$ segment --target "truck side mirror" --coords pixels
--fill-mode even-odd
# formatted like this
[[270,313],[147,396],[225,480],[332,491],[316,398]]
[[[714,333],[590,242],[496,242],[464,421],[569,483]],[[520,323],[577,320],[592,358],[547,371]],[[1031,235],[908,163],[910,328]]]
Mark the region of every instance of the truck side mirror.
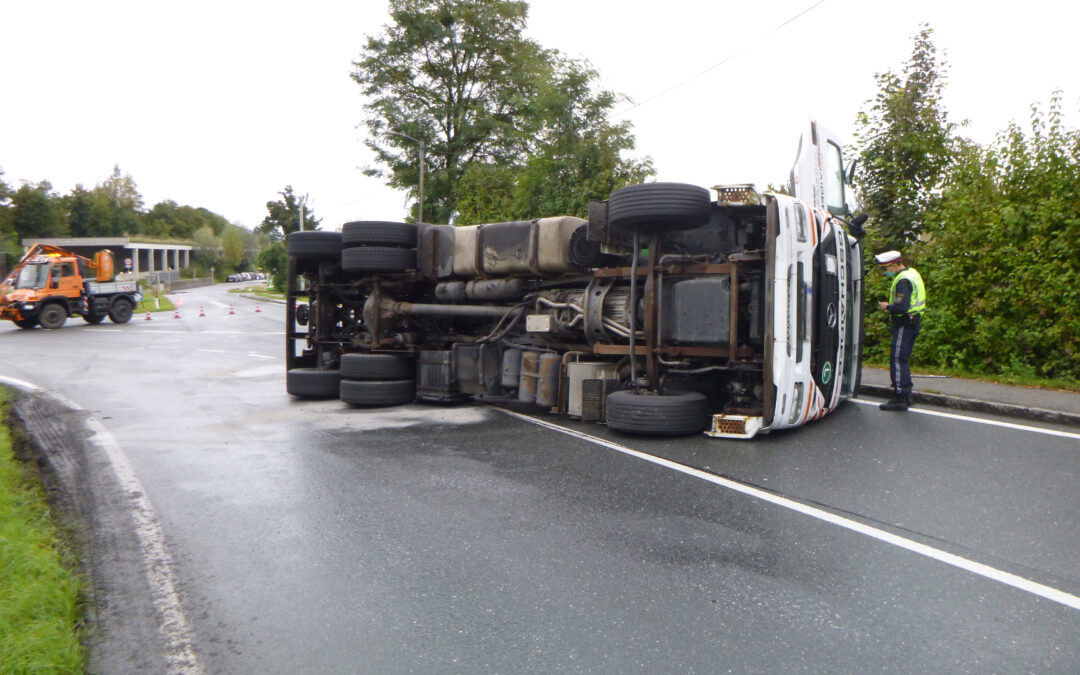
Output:
[[858,160],[854,158],[850,163],[847,171],[845,181],[847,185],[853,185],[854,177]]

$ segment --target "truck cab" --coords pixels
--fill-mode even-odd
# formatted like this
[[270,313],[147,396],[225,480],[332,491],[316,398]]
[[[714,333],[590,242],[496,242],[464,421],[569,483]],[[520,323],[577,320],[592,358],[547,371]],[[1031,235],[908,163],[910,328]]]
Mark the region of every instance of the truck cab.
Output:
[[[61,327],[69,316],[80,315],[89,324],[99,323],[107,316],[117,323],[127,323],[142,297],[136,282],[114,282],[112,258],[108,251],[100,251],[92,261],[55,246],[38,244],[34,246],[16,265],[7,278],[0,286],[0,319],[10,320],[22,328],[32,328],[38,325],[51,329]],[[95,277],[88,278],[92,271]]]

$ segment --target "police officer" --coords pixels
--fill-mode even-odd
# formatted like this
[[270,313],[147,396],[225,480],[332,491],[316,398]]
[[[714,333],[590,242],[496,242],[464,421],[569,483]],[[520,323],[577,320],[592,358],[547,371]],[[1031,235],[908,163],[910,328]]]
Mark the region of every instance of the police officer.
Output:
[[901,253],[897,251],[888,251],[875,256],[878,265],[892,281],[888,302],[879,302],[880,309],[890,315],[892,336],[890,354],[890,373],[893,392],[893,397],[879,407],[883,410],[906,411],[911,404],[912,379],[910,373],[909,360],[915,340],[920,330],[922,317],[926,307],[926,292],[922,278],[915,269],[905,266],[901,261]]

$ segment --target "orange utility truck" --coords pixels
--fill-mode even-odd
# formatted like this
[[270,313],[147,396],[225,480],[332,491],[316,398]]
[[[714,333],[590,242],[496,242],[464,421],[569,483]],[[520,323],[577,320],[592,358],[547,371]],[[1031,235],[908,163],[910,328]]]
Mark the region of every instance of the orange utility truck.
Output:
[[54,329],[62,327],[69,316],[80,315],[88,324],[99,324],[107,316],[115,323],[127,323],[143,297],[136,281],[116,281],[112,253],[106,250],[98,251],[91,260],[59,247],[46,244],[35,244],[18,262],[0,286],[0,319],[12,320],[19,327],[29,329],[39,325],[43,328]]

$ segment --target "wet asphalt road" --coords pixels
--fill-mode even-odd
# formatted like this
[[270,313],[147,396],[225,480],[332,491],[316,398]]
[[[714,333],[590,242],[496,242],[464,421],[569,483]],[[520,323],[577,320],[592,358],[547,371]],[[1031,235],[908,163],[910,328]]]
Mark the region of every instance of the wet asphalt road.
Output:
[[[175,562],[181,601],[194,634],[200,667],[209,673],[452,672],[1075,672],[1080,670],[1080,610],[804,513],[483,407],[408,406],[359,412],[334,401],[293,401],[284,392],[282,307],[229,296],[218,287],[182,293],[182,318],[136,316],[129,325],[88,327],[76,320],[57,332],[0,326],[0,373],[60,392],[97,415],[127,455],[156,510]],[[550,417],[546,420],[735,481],[1074,596],[1080,595],[1080,440],[923,415],[889,413],[851,402],[829,418],[792,432],[745,442],[704,439],[650,440],[611,434],[603,427]]]

